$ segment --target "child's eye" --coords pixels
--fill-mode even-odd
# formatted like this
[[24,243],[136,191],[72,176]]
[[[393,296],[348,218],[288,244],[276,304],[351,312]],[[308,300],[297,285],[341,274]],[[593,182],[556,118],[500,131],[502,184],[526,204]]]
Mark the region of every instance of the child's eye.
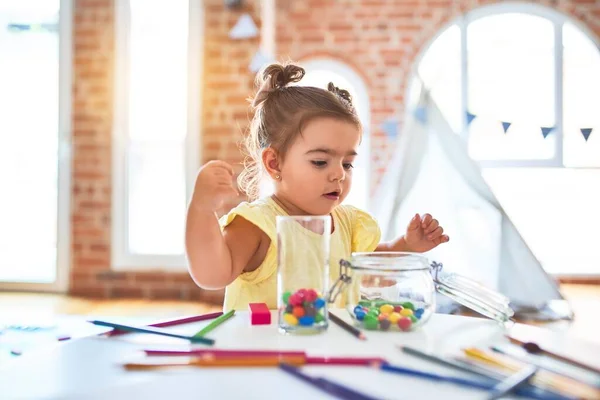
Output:
[[344,169],[349,170],[353,168],[353,165],[350,163],[344,163],[343,165]]
[[325,161],[311,161],[312,164],[318,167],[323,167],[327,165],[327,162]]

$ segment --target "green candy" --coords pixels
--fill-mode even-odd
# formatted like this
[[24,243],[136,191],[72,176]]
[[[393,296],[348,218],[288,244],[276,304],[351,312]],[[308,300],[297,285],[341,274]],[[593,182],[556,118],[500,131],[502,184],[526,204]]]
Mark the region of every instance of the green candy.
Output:
[[282,297],[283,301],[287,306],[289,299],[290,295],[291,297],[291,292],[288,291],[284,293]]
[[319,323],[324,321],[324,318],[321,312],[320,312],[315,315],[315,323]]
[[413,315],[412,314],[409,318],[411,319],[412,323],[416,323],[419,319]]
[[403,304],[402,302],[402,306],[406,309],[409,309],[413,311],[414,313],[415,309],[414,305],[410,302],[404,302]]
[[371,315],[366,315],[363,322],[364,323],[364,327],[369,330],[376,330],[378,327],[378,322],[377,318]]
[[368,312],[367,316],[368,315],[371,315],[375,317],[379,316],[380,312],[379,309],[375,308],[371,308]]

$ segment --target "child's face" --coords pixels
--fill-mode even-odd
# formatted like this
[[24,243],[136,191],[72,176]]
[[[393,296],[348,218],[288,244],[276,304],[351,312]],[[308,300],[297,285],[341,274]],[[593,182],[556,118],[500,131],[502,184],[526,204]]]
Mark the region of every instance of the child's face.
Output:
[[351,123],[331,118],[318,118],[308,123],[289,148],[281,167],[281,174],[282,178],[277,188],[277,194],[309,215],[324,215],[328,214],[345,199],[351,189],[352,175],[352,166],[356,157],[361,138],[359,130]]

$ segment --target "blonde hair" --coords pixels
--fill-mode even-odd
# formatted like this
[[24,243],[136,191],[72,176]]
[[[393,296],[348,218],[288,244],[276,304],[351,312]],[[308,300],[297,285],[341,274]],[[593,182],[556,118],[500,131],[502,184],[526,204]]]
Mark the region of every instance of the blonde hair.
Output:
[[327,90],[315,87],[299,86],[288,86],[292,83],[298,82],[305,76],[305,70],[299,66],[289,63],[285,64],[275,63],[266,67],[263,71],[258,73],[256,79],[257,92],[251,100],[251,106],[254,112],[249,131],[244,141],[246,156],[244,163],[244,169],[238,178],[238,186],[251,198],[256,198],[262,170],[262,151],[269,147],[275,149],[282,160],[288,148],[307,123],[316,118],[325,117],[334,118],[352,123],[360,130],[362,129],[360,121],[352,104],[352,99],[348,91],[336,87],[333,83],[329,83]]

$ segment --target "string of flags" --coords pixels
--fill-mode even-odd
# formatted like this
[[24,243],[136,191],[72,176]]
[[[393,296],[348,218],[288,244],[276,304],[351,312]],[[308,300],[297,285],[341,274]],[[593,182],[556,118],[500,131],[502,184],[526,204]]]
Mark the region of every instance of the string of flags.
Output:
[[247,13],[242,15],[232,29],[230,30],[229,35],[230,38],[236,40],[252,38],[258,36],[259,31],[251,16]]
[[[587,142],[594,128],[580,128],[580,131],[585,141]],[[540,127],[542,135],[545,139],[553,130],[554,132],[555,127]],[[478,116],[467,111],[466,114],[467,125],[470,125],[476,117]],[[505,121],[500,121],[502,125],[504,133],[507,134],[510,127],[512,123]]]
[[[388,118],[382,123],[381,128],[384,133],[391,139],[395,139],[398,134],[399,121],[394,118]],[[413,112],[413,117],[424,125],[427,121],[427,109],[424,107],[416,107]],[[594,128],[580,128],[581,133],[586,142],[587,142]],[[541,127],[541,133],[545,139],[556,127]],[[513,123],[505,121],[500,121],[502,125],[504,133],[506,134]],[[466,115],[467,124],[470,125],[477,115],[470,113],[467,110]]]

